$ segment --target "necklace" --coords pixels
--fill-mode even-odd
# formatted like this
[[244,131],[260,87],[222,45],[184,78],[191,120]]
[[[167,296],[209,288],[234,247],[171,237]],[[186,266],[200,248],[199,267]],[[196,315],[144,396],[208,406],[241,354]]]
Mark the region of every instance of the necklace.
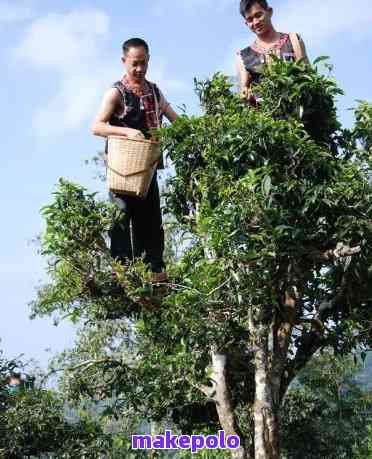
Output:
[[145,80],[143,83],[136,83],[130,82],[127,76],[125,76],[124,79],[124,83],[135,95],[139,96],[139,97],[144,95],[147,89],[147,85]]
[[272,44],[268,47],[265,47],[259,44],[257,40],[256,39],[253,45],[253,46],[256,51],[261,54],[268,54],[275,50],[281,49],[284,44],[287,40],[288,36],[287,34],[280,34],[280,35],[277,41]]

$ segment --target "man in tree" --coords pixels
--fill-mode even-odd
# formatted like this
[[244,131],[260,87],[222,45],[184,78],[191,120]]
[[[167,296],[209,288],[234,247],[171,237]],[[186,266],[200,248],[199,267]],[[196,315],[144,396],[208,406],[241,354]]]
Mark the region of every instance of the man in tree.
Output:
[[[93,134],[105,137],[116,135],[142,139],[149,134],[151,129],[159,127],[163,114],[171,123],[178,117],[156,84],[149,82],[146,78],[149,60],[149,48],[146,42],[139,38],[134,38],[124,41],[122,61],[127,73],[107,91],[92,126]],[[163,260],[164,242],[164,234],[160,206],[159,191],[155,172],[146,199],[142,200],[136,197],[112,195],[111,197],[125,213],[121,221],[113,225],[111,233],[111,253],[113,257],[123,262],[143,256],[145,261],[153,273],[153,281],[158,282],[166,280],[165,264]],[[130,222],[132,226],[132,235],[130,229]]]
[[246,24],[257,37],[253,44],[245,48],[237,53],[236,60],[237,67],[240,84],[240,90],[241,96],[252,104],[256,104],[256,99],[251,89],[251,85],[259,82],[261,74],[262,66],[268,63],[272,55],[276,56],[289,61],[294,60],[307,59],[305,47],[301,38],[296,33],[281,33],[276,31],[272,23],[273,10],[268,4],[267,0],[241,0],[240,5],[240,13],[244,18]]

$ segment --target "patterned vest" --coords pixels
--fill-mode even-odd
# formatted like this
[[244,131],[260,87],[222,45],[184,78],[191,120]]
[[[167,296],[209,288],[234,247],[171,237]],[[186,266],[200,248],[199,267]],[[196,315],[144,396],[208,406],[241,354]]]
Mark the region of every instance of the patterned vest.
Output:
[[[263,66],[267,64],[268,59],[267,54],[258,51],[250,46],[240,51],[240,54],[245,68],[252,78],[252,83],[258,83],[262,75]],[[282,34],[277,47],[271,50],[272,53],[285,60],[290,61],[295,61],[295,53],[290,39],[288,34]]]
[[[111,117],[108,123],[113,126],[124,127],[140,130],[146,137],[150,129],[148,128],[155,127],[156,123],[151,123],[155,126],[149,126],[149,121],[146,115],[144,107],[140,97],[136,95],[125,86],[122,81],[117,81],[111,86],[119,90],[121,97],[120,105]],[[151,90],[150,98],[151,96],[150,106],[152,106],[154,110],[159,106],[160,98],[160,92],[157,86],[153,83],[147,82],[147,83]],[[164,169],[164,160],[162,155],[159,161],[158,169]],[[158,113],[159,123],[161,126],[161,113]],[[107,155],[108,144],[106,140],[105,151]],[[154,94],[157,100],[154,100]]]
[[[136,95],[125,86],[122,81],[118,81],[111,86],[119,90],[121,97],[121,103],[116,112],[112,116],[109,121],[110,125],[122,127],[127,127],[139,130],[146,134],[149,128],[144,108],[141,102],[141,98]],[[158,101],[152,100],[151,102],[154,107],[159,106],[160,94],[158,87],[153,83],[147,82],[152,91],[151,99],[154,99],[153,93]],[[159,118],[160,114],[158,114]]]

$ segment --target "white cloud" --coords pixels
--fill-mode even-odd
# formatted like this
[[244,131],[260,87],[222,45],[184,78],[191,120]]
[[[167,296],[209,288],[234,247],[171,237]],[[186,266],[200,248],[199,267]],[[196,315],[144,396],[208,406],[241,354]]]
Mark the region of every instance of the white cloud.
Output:
[[284,31],[294,31],[298,32],[308,41],[314,45],[318,45],[329,40],[336,38],[355,40],[360,39],[372,32],[372,4],[371,0],[357,0],[354,4],[347,0],[305,0],[300,2],[297,0],[286,0],[275,9],[275,15],[274,22],[277,28]]
[[44,106],[36,107],[32,122],[35,134],[43,135],[60,132],[77,127],[88,117],[92,117],[93,110],[97,107],[98,100],[104,89],[104,78],[110,74],[110,65],[104,66],[104,60],[103,47],[109,31],[109,17],[103,11],[94,9],[76,10],[66,14],[50,14],[34,20],[25,31],[20,43],[12,52],[15,57],[45,72],[45,78],[49,77],[49,71],[57,75],[53,77],[56,82],[57,91]]
[[[43,106],[36,107],[32,122],[35,134],[42,136],[61,133],[69,129],[77,128],[83,122],[93,117],[103,94],[113,81],[121,76],[123,72],[119,56],[112,57],[108,44],[110,19],[106,13],[100,10],[92,9],[75,10],[67,14],[51,14],[34,20],[24,32],[21,42],[13,51],[13,56],[43,71],[47,78],[53,72],[53,79],[56,83],[57,91]],[[165,62],[151,64],[151,71],[149,77],[154,79],[164,91],[176,91],[184,88],[182,81],[165,77]]]
[[149,70],[148,79],[157,83],[161,89],[165,94],[187,89],[188,87],[184,81],[178,79],[172,78],[168,76],[166,60],[157,59],[157,61],[151,64]]
[[174,10],[177,8],[184,10],[182,11],[193,12],[198,11],[202,8],[212,8],[217,11],[221,12],[228,8],[231,8],[232,2],[231,0],[179,0],[175,1],[165,0],[156,0],[151,6],[151,12],[157,16],[162,16],[166,15],[170,7]]
[[92,117],[98,105],[100,98],[106,87],[113,77],[108,77],[108,72],[104,72],[95,77],[87,73],[73,74],[65,75],[61,82],[57,92],[44,106],[38,108],[34,114],[32,123],[35,131],[39,136],[44,136],[52,134],[57,134],[67,130],[76,128],[85,120]]
[[30,18],[32,16],[32,12],[30,8],[21,4],[16,4],[16,2],[10,2],[4,1],[0,3],[0,23],[9,23],[20,22]]
[[68,14],[51,14],[37,19],[26,29],[22,41],[15,50],[16,56],[27,62],[37,66],[51,67],[70,72],[69,66],[83,65],[96,56],[99,39],[108,33],[109,25],[109,17],[102,11],[92,9],[90,10],[75,10]]
[[[98,107],[102,96],[104,92],[116,79],[120,78],[123,72],[119,60],[117,64],[107,62],[105,65],[100,64],[100,71],[91,67],[91,71],[69,74],[65,74],[58,91],[52,99],[44,106],[37,109],[33,119],[33,126],[39,135],[46,135],[55,134],[78,126],[86,120],[92,118]],[[166,77],[166,66],[164,62],[160,62],[159,64],[153,65],[148,77],[151,81],[155,81],[166,95],[175,91],[184,90],[186,86],[182,81]]]

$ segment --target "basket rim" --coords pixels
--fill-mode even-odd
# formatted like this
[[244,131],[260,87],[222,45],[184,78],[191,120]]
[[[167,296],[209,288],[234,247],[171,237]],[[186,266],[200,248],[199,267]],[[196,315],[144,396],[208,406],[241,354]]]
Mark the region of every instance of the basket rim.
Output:
[[125,140],[142,143],[149,144],[159,145],[161,143],[153,140],[143,139],[134,139],[126,136],[114,135],[109,135],[108,138],[109,140],[110,138],[117,139]]

